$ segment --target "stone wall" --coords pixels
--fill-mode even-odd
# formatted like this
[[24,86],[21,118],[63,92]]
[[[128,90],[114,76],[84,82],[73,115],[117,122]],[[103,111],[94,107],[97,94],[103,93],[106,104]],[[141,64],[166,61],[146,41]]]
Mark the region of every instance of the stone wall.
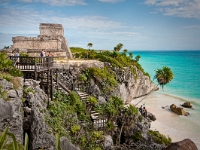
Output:
[[21,52],[27,53],[31,56],[40,56],[41,51],[43,48],[46,52],[46,54],[47,56],[50,51],[52,53],[54,57],[61,57],[68,58],[72,58],[72,55],[67,41],[64,36],[64,29],[61,24],[55,24],[41,23],[40,26],[40,35],[37,37],[30,37],[20,36],[14,37],[12,38],[13,44],[13,45],[10,50],[7,51],[9,52],[17,50],[18,50]]
[[40,26],[40,36],[64,36],[64,29],[61,24],[53,24],[41,23]]

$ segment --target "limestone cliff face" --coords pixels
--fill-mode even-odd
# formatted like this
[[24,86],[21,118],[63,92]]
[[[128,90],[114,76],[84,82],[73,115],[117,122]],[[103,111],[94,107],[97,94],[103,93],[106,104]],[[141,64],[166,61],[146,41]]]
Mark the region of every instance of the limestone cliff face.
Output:
[[26,95],[24,104],[23,102],[22,104],[23,90],[23,78],[17,78],[20,79],[21,83],[20,87],[16,89],[13,88],[13,84],[4,79],[0,79],[1,92],[7,93],[5,97],[1,98],[0,99],[0,130],[4,130],[8,125],[9,127],[9,132],[13,133],[17,139],[20,143],[23,143],[24,139],[24,133],[27,132],[30,140],[29,143],[29,149],[31,150],[42,149],[44,148],[50,150],[54,150],[55,148],[55,137],[51,134],[48,133],[48,128],[45,122],[45,118],[43,113],[41,112],[46,108],[46,104],[48,104],[44,101],[47,100],[47,97],[43,90],[39,88],[39,83],[35,81],[32,80],[25,84],[26,88],[31,88],[33,92],[30,92]]
[[126,104],[131,102],[134,98],[142,97],[149,94],[154,91],[157,90],[158,90],[158,88],[149,78],[149,77],[144,75],[141,71],[137,69],[136,71],[136,75],[133,75],[130,70],[129,68],[124,68],[124,71],[122,72],[116,73],[116,75],[119,81],[119,83],[116,89],[115,90],[114,95],[115,95],[122,98]]
[[[104,63],[99,61],[92,61],[85,60],[79,61],[73,60],[75,61],[68,61],[67,64],[61,63],[59,63],[55,64],[56,68],[64,69],[69,75],[67,75],[69,78],[70,74],[73,78],[74,79],[66,79],[69,80],[76,80],[79,74],[81,74],[82,70],[84,70],[87,68],[91,67],[104,68],[105,66],[112,67],[112,69],[115,73],[116,78],[118,82],[118,85],[113,92],[112,95],[117,96],[124,100],[125,104],[129,103],[135,98],[143,97],[143,96],[147,95],[156,90],[158,90],[158,88],[149,78],[149,77],[144,75],[141,71],[136,68],[136,74],[132,74],[132,73],[128,67],[121,69],[113,67],[108,63]],[[100,91],[101,91],[98,86],[98,84],[93,81],[89,84],[91,84],[89,91],[92,95],[96,96],[99,100],[103,98],[102,97],[106,98],[108,96],[104,95],[101,95]]]
[[[23,78],[17,78],[21,84],[18,89],[14,89],[13,84],[4,79],[0,78],[0,93],[1,91],[0,98],[0,130],[4,130],[9,125],[9,132],[13,133],[19,142],[22,144],[24,140],[24,133],[27,133],[29,137],[29,150],[37,150],[41,149],[50,150],[56,150],[56,141],[55,137],[51,132],[51,128],[46,124],[45,120],[45,116],[48,112],[46,108],[48,101],[48,97],[40,87],[39,82],[32,79],[28,80],[24,83]],[[66,139],[68,138],[61,137],[61,150],[80,150],[77,148]],[[30,92],[23,92],[23,87]],[[3,93],[7,93],[6,96],[2,97]],[[25,101],[22,103],[22,99]]]
[[[7,93],[6,100],[5,100],[2,98],[0,98],[0,130],[2,130],[6,128],[6,126],[9,126],[9,132],[13,133],[19,142],[20,141],[22,144],[23,140],[23,113],[22,104],[22,100],[21,100],[23,92],[22,87],[15,89],[13,88],[13,84],[4,79],[1,78],[0,80],[1,92]],[[21,80],[21,84],[22,86],[23,82],[22,78],[18,78]]]

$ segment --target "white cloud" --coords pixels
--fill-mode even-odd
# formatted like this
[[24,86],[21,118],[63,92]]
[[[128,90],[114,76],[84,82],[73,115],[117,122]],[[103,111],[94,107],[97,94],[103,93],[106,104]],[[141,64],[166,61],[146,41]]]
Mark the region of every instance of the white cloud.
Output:
[[87,4],[83,1],[85,0],[18,0],[18,2],[38,2],[47,3],[53,6],[66,6],[81,5],[85,5]]
[[145,4],[149,5],[153,5],[157,7],[159,11],[163,13],[164,15],[175,16],[186,18],[195,18],[200,19],[200,1],[198,0],[146,0],[145,3]]
[[112,3],[123,2],[125,0],[98,0],[101,2],[107,2]]
[[121,29],[126,28],[128,27],[119,22],[114,21],[108,18],[100,16],[74,16],[69,17],[62,15],[57,14],[56,12],[50,11],[44,11],[40,12],[40,13],[34,10],[11,9],[1,9],[0,12],[0,26],[13,26],[20,25],[20,27],[38,27],[40,23],[44,22],[49,23],[58,23],[62,24],[65,28],[71,29],[86,30],[94,30],[107,31],[117,29]]

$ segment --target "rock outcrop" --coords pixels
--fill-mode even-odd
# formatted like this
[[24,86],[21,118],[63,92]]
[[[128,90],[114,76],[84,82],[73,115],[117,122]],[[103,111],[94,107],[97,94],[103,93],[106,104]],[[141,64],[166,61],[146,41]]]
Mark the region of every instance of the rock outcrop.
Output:
[[192,106],[190,102],[186,102],[181,105],[182,106],[188,108],[192,108]]
[[178,142],[172,143],[168,147],[163,149],[164,150],[198,150],[197,146],[194,144],[194,142],[189,139],[185,139],[183,140]]
[[[132,74],[129,68],[124,68],[124,71],[118,74],[116,74],[117,76],[117,78],[120,78],[120,82],[118,86],[115,90],[113,94],[119,97],[125,101],[123,102],[127,104],[129,103],[135,98],[137,98],[145,96],[149,94],[154,91],[158,90],[158,88],[149,78],[149,77],[144,75],[140,70],[136,69],[136,75]],[[116,73],[120,71],[118,71],[116,70]]]
[[[136,74],[132,74],[132,73],[128,67],[122,68],[124,69],[117,68],[110,66],[110,63],[105,63],[98,61],[94,60],[88,61],[82,60],[84,61],[71,61],[69,60],[67,64],[61,63],[54,64],[54,66],[61,69],[61,70],[65,70],[64,74],[67,74],[67,80],[72,82],[76,80],[77,80],[78,75],[82,73],[82,71],[88,68],[92,67],[99,68],[103,68],[106,66],[112,67],[112,68],[115,73],[116,78],[118,82],[118,86],[114,89],[112,95],[115,96],[119,97],[124,100],[124,103],[127,104],[131,102],[134,98],[137,98],[145,96],[149,94],[154,91],[158,90],[158,88],[149,78],[149,77],[144,75],[141,71],[136,68]],[[90,93],[88,93],[98,98],[101,96],[102,97],[107,98],[107,95],[101,95],[101,90],[97,83],[93,80],[92,79],[90,85],[89,89]]]
[[173,103],[170,107],[171,111],[172,111],[178,114],[179,115],[185,115],[186,116],[190,114],[183,109],[184,108],[178,107],[174,104]]
[[0,99],[0,130],[3,130],[7,127],[5,126],[9,126],[9,132],[13,133],[18,141],[20,141],[20,143],[23,143],[23,114],[22,103],[22,99],[21,101],[23,90],[22,92],[23,80],[22,78],[18,78],[19,82],[20,80],[21,85],[18,89],[14,89],[13,87],[13,83],[9,82],[8,81],[4,79],[0,79],[1,92],[2,91],[3,91],[7,93],[7,97],[5,99],[1,98]]
[[55,138],[53,134],[49,133],[50,130],[48,126],[46,125],[45,120],[45,111],[47,106],[48,98],[42,89],[40,88],[39,83],[38,81],[30,80],[26,80],[25,85],[26,88],[31,89],[32,92],[27,93],[27,94],[25,98],[24,108],[25,112],[24,119],[24,128],[25,132],[27,132],[31,141],[29,146],[31,150],[43,149],[54,150],[55,148]]

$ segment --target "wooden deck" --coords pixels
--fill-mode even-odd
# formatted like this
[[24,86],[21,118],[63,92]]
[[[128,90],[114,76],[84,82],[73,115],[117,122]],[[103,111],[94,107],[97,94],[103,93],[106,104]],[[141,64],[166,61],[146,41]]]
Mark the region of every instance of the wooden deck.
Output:
[[38,72],[46,70],[48,70],[53,67],[53,65],[54,57],[35,57],[19,56],[20,57],[14,56],[10,56],[10,58],[13,62],[16,68],[17,68],[23,72],[27,72],[25,71],[32,72]]

